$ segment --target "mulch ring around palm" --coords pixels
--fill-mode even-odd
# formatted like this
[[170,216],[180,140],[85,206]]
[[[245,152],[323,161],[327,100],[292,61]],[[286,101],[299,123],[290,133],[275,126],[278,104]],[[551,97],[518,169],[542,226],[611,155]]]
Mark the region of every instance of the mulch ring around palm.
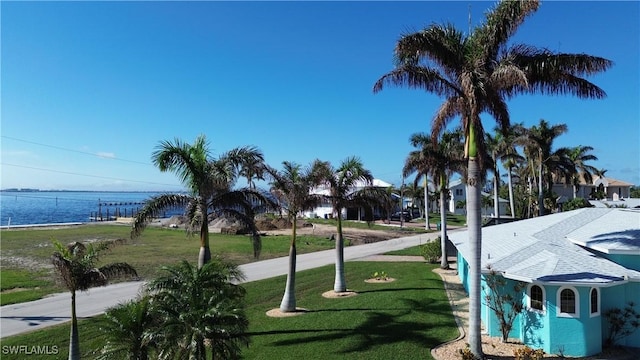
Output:
[[358,293],[347,289],[346,291],[342,292],[336,292],[333,290],[328,291],[323,293],[322,296],[325,298],[343,298],[350,297],[358,295]]
[[306,313],[310,311],[309,310],[304,308],[296,307],[295,311],[285,312],[282,311],[278,308],[272,309],[266,312],[266,315],[270,317],[289,317],[301,315]]
[[388,277],[386,278],[375,278],[365,279],[364,281],[367,283],[387,283],[392,282],[396,280],[395,278]]

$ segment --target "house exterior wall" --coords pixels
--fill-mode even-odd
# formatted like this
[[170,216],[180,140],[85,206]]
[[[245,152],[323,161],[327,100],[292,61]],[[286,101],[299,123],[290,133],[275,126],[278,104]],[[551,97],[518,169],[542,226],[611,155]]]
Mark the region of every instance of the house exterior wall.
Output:
[[[629,269],[634,269],[632,270],[640,271],[640,255],[613,254],[599,253],[598,254],[599,256],[607,259],[625,267]],[[640,297],[637,298],[640,299]]]
[[[502,337],[502,333],[500,323],[500,321],[495,313],[487,304],[487,296],[493,296],[490,289],[488,288],[485,275],[483,275],[481,279],[482,298],[481,307],[481,319],[483,324],[485,324],[485,330],[488,335],[492,337]],[[512,328],[509,333],[508,338],[516,338],[521,339],[521,330],[522,322],[517,316],[512,324]],[[505,279],[506,282],[503,288],[513,294],[513,290],[516,285],[515,281],[509,279]],[[510,311],[512,307],[508,306],[505,306],[505,311]]]
[[544,351],[548,353],[557,354],[561,352],[565,355],[577,357],[593,355],[602,352],[602,341],[600,316],[590,317],[589,310],[589,292],[592,287],[571,287],[577,291],[579,308],[576,317],[564,317],[559,315],[558,292],[564,287],[556,286],[545,286],[548,306],[546,312],[549,322],[548,334],[550,334],[549,340],[544,346]]
[[[618,286],[603,288],[601,294],[602,299],[601,310],[601,315],[608,310],[615,308],[623,309],[627,306],[629,302],[634,302],[635,306],[634,307],[635,311],[640,314],[640,305],[638,301],[640,298],[640,282],[628,282],[628,283]],[[635,332],[619,341],[617,345],[640,348],[640,330],[636,330]],[[601,331],[604,340],[608,337],[610,327],[608,322],[604,316],[602,316],[601,323]]]

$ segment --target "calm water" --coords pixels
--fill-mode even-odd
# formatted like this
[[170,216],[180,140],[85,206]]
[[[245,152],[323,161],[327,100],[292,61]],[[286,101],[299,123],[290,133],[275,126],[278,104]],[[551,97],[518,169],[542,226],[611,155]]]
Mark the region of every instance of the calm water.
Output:
[[[131,216],[132,211],[136,211],[143,207],[142,203],[151,197],[161,193],[149,192],[92,192],[70,191],[40,191],[36,192],[0,192],[0,226],[14,225],[47,224],[75,222],[88,222],[100,212],[102,217],[113,216],[118,212],[123,216]],[[165,215],[169,216],[181,212],[177,210]]]

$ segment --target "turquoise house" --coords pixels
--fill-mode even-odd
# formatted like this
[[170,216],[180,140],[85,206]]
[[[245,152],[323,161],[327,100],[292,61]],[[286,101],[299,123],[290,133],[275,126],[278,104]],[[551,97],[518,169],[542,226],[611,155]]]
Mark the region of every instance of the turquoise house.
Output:
[[[499,322],[493,312],[483,301],[490,290],[486,287],[486,279],[491,269],[508,282],[503,291],[512,291],[517,281],[526,284],[519,295],[525,310],[517,316],[509,336],[532,348],[543,349],[546,353],[577,357],[589,356],[601,353],[609,333],[609,324],[603,315],[607,310],[615,308],[622,309],[631,302],[635,303],[635,311],[640,314],[640,209],[586,208],[483,228],[481,258],[483,299],[481,309],[483,331],[493,337],[501,337]],[[456,232],[449,235],[453,245],[457,248],[458,274],[468,292],[468,259],[470,255],[467,232]],[[616,345],[640,348],[640,328],[630,335],[619,340]]]

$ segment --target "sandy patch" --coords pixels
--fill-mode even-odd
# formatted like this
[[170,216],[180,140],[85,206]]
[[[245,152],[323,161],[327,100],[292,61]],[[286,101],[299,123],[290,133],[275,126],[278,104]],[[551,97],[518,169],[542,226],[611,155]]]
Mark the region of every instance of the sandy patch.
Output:
[[358,295],[358,293],[354,291],[351,291],[347,289],[347,291],[343,292],[336,292],[333,290],[328,291],[323,293],[322,296],[326,298],[343,298],[350,297]]
[[395,281],[397,279],[388,277],[389,278],[381,279],[373,278],[363,280],[367,283],[387,283]]
[[306,313],[310,311],[309,310],[304,308],[296,307],[296,310],[292,312],[283,312],[278,308],[272,309],[266,312],[266,315],[270,317],[277,317],[275,318],[284,317],[289,317],[301,315]]

